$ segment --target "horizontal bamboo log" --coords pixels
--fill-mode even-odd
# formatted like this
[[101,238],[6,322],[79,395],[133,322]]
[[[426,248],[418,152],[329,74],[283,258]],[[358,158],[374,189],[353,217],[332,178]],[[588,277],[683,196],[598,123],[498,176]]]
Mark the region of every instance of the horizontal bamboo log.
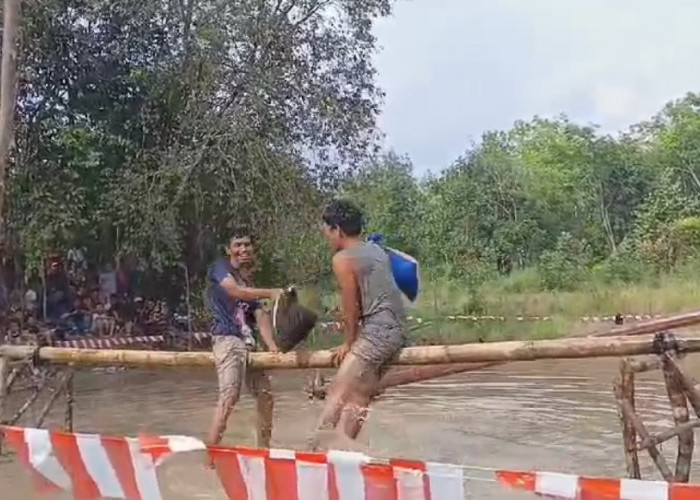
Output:
[[[644,355],[653,353],[652,337],[641,337],[623,338],[579,338],[556,340],[501,342],[473,344],[411,347],[403,349],[390,365],[421,365],[463,363],[482,363],[502,361],[528,361],[540,359],[566,359]],[[169,352],[165,351],[99,350],[68,348],[42,347],[38,354],[40,359],[56,363],[74,363],[78,365],[123,365],[161,367],[208,367],[213,365],[213,355],[207,352]],[[326,368],[335,367],[333,350],[280,353],[250,353],[249,361],[251,368],[270,369]],[[23,358],[35,347],[5,345],[0,347],[0,355],[12,358]],[[678,341],[685,352],[700,352],[700,338],[686,338]]]
[[642,322],[632,325],[627,325],[616,327],[606,331],[602,331],[591,334],[589,337],[615,337],[624,335],[629,336],[643,335],[666,330],[670,330],[700,324],[700,311],[686,313],[668,317]]
[[[388,388],[415,383],[427,380],[479,370],[483,368],[497,366],[508,361],[495,361],[484,363],[465,363],[449,365],[433,365],[415,366],[406,368],[400,367],[391,368],[381,380],[375,396],[381,394]],[[647,359],[631,359],[625,360],[626,365],[625,369],[633,373],[638,373],[662,368],[659,356],[654,356]],[[309,383],[305,390],[314,398],[322,399],[326,397],[327,384],[317,383]],[[639,324],[621,326],[616,330],[620,337],[638,335],[640,330]],[[662,326],[668,326],[688,321],[687,314],[665,319]],[[604,330],[593,334],[574,334],[569,338],[596,337],[605,337],[609,335],[609,330]],[[653,332],[659,327],[659,320],[654,320],[650,327],[649,322],[641,324],[643,329]]]

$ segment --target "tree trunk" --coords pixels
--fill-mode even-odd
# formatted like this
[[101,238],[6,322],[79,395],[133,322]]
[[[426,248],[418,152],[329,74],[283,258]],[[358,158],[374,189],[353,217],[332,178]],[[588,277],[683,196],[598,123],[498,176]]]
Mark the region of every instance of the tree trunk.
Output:
[[16,93],[17,35],[19,22],[20,0],[4,0],[4,17],[3,28],[2,57],[0,65],[0,247],[5,245],[5,229],[6,215],[5,208],[7,169],[9,161],[9,152],[13,137],[14,127],[14,117]]

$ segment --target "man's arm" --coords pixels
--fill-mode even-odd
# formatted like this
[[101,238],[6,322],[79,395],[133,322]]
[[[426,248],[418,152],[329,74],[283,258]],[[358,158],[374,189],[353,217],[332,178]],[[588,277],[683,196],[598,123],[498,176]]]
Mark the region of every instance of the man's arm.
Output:
[[350,345],[357,339],[360,316],[360,298],[358,285],[352,260],[348,257],[341,254],[336,254],[333,258],[332,266],[340,291],[340,299],[341,313],[344,325],[346,339],[345,343]]
[[269,313],[260,307],[257,307],[254,312],[255,317],[261,336],[269,351],[274,352],[280,351],[275,342],[271,318]]
[[226,291],[229,296],[235,299],[247,301],[262,299],[269,299],[273,300],[279,296],[283,291],[279,289],[261,289],[243,286],[239,285],[229,271],[225,263],[221,262],[216,264],[212,271],[212,276]]

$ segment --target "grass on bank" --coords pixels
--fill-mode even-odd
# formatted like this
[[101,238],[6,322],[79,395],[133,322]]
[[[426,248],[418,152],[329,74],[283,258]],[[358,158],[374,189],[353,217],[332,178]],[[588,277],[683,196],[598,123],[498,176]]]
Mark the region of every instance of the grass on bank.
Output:
[[[574,291],[548,291],[542,289],[541,281],[536,269],[525,269],[471,288],[463,282],[446,280],[423,280],[421,296],[409,314],[422,320],[421,328],[409,333],[412,341],[418,343],[459,343],[481,341],[548,339],[610,327],[610,323],[584,323],[582,317],[624,315],[666,315],[700,309],[700,266],[696,263],[682,267],[672,273],[642,277],[635,283],[610,282],[599,278],[593,273],[576,285]],[[331,310],[337,303],[337,294],[306,290],[301,295],[303,301],[316,310]],[[339,337],[317,332],[310,341],[314,347],[326,347],[339,343]],[[506,320],[446,320],[447,315],[506,317]],[[516,320],[517,316],[528,317],[549,317],[547,321]]]

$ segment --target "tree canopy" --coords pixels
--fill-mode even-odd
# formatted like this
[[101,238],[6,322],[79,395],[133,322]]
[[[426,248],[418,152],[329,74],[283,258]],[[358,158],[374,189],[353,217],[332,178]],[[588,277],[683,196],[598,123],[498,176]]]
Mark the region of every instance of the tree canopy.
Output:
[[700,247],[700,94],[691,94],[669,104],[654,117],[615,137],[600,134],[594,127],[577,125],[564,117],[517,122],[509,131],[489,131],[442,172],[418,179],[409,158],[379,151],[380,138],[376,123],[383,96],[375,81],[373,21],[390,13],[391,0],[177,0],[138,2],[131,0],[46,0],[22,5],[15,142],[8,172],[7,229],[16,246],[31,258],[51,249],[84,246],[95,263],[111,262],[117,254],[131,253],[154,271],[181,263],[200,276],[233,225],[247,223],[256,229],[266,280],[302,283],[323,278],[328,271],[326,252],[316,226],[322,201],[339,193],[357,200],[367,211],[368,229],[385,233],[389,243],[417,256],[428,273],[475,280],[538,265],[545,288],[569,287],[579,271],[598,266],[615,278],[632,279],[641,268],[668,269],[697,254]]

